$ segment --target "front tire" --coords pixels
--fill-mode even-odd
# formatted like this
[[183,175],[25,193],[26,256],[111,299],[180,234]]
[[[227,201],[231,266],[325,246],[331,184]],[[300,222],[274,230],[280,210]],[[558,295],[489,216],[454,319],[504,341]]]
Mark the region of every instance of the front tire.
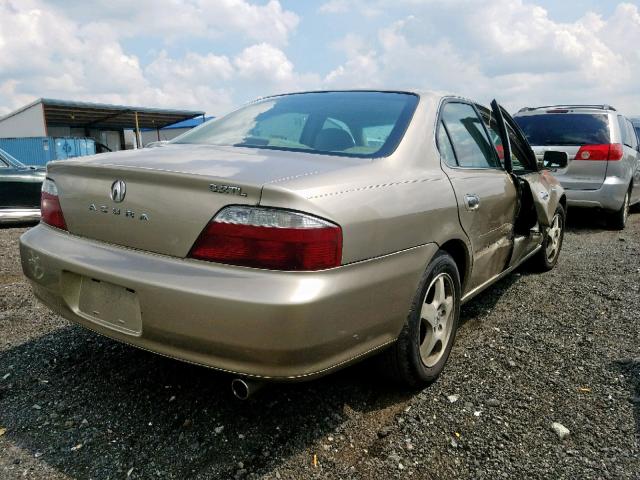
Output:
[[546,229],[541,249],[538,252],[531,260],[530,265],[535,270],[543,272],[552,270],[557,263],[562,245],[563,241],[566,217],[565,211],[561,204],[557,207],[550,227]]
[[454,342],[459,320],[461,291],[460,276],[456,263],[450,255],[440,250],[433,258],[422,277],[406,322],[395,344],[386,351],[380,358],[387,373],[395,380],[412,388],[425,386],[435,380],[443,370]]
[[627,191],[625,195],[621,209],[611,214],[609,218],[609,223],[612,229],[617,230],[623,230],[626,225],[629,213],[630,207],[630,191]]

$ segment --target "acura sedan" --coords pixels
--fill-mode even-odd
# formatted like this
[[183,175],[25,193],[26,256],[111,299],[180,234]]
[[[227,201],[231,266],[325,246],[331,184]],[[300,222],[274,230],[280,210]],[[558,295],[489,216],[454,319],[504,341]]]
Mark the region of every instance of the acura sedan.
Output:
[[[50,163],[42,192],[42,222],[20,238],[22,266],[36,296],[57,313],[91,330],[126,343],[181,360],[219,369],[238,376],[247,396],[250,379],[299,380],[322,375],[376,353],[394,378],[414,388],[433,381],[444,368],[458,328],[460,306],[526,261],[542,271],[555,267],[562,246],[566,200],[562,187],[536,157],[515,122],[495,101],[489,109],[461,97],[409,91],[329,91],[281,95],[262,99],[182,135],[161,148],[122,152]],[[545,156],[548,168],[566,166],[566,154],[549,151]]]

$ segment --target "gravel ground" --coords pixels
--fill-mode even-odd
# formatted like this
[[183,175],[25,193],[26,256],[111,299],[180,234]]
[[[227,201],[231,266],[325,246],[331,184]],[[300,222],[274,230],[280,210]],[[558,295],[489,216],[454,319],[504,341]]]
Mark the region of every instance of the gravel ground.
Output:
[[[555,271],[540,275],[521,271],[508,277],[462,308],[463,322],[446,371],[436,383],[420,392],[405,392],[379,381],[370,361],[307,384],[269,386],[245,403],[231,397],[228,376],[155,356],[91,334],[59,318],[35,302],[20,272],[16,241],[24,229],[0,229],[0,478],[68,479],[73,478],[174,478],[178,479],[275,478],[568,478],[640,478],[640,215],[633,215],[625,232],[607,231],[593,215],[570,212],[572,219],[559,263]],[[551,427],[557,421],[571,432],[562,441]]]

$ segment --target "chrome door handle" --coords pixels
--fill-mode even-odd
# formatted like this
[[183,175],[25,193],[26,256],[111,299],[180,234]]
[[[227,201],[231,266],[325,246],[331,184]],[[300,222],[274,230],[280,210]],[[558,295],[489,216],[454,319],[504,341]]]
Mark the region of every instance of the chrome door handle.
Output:
[[476,210],[479,208],[480,204],[480,199],[477,195],[473,194],[466,194],[464,197],[465,205],[467,209],[467,210],[472,211]]

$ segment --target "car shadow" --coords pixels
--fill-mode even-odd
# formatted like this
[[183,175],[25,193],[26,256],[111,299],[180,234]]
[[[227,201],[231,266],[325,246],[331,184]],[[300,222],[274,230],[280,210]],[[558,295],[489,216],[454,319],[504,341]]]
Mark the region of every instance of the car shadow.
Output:
[[[375,412],[377,428],[395,423],[394,418],[417,392],[405,390],[379,377],[375,357],[320,379],[302,383],[269,385],[247,401],[236,400],[231,394],[230,383],[232,376],[149,353],[94,334],[76,326],[67,326],[0,353],[0,423],[12,445],[65,474],[77,478],[125,478],[132,467],[140,479],[159,475],[163,478],[232,478],[242,469],[260,475],[273,474],[285,460],[313,447],[329,435],[337,435],[350,418]],[[530,274],[521,268],[489,288],[462,308],[461,321],[465,328],[484,328],[481,320],[520,276]]]
[[618,371],[624,374],[626,381],[629,385],[630,389],[630,394],[629,401],[632,403],[636,429],[636,435],[640,440],[640,357],[623,359],[614,364]]
[[592,232],[606,231],[610,230],[606,212],[597,209],[577,208],[569,208],[567,215],[566,230],[570,232]]
[[[139,479],[159,475],[163,478],[191,478],[215,473],[215,478],[233,478],[241,467],[253,473],[271,473],[280,463],[340,428],[353,415],[382,410],[390,406],[401,406],[414,394],[378,380],[367,361],[318,380],[297,384],[279,384],[266,387],[247,401],[236,400],[231,394],[230,382],[233,377],[145,352],[87,332],[77,326],[69,326],[0,353],[0,379],[9,372],[9,377],[0,382],[0,425],[8,430],[4,436],[15,446],[59,471],[76,478],[125,478],[129,469],[134,468]],[[388,422],[393,422],[393,411]]]
[[35,226],[40,222],[38,221],[32,221],[30,222],[14,222],[3,224],[0,223],[0,230],[18,229],[21,228],[30,228]]
[[526,266],[522,266],[513,272],[489,287],[476,297],[464,304],[461,308],[460,321],[460,325],[470,325],[466,328],[480,328],[482,324],[481,318],[486,315],[486,311],[491,311],[510,287],[517,282],[520,277],[524,275],[532,275],[536,273],[527,270]]

